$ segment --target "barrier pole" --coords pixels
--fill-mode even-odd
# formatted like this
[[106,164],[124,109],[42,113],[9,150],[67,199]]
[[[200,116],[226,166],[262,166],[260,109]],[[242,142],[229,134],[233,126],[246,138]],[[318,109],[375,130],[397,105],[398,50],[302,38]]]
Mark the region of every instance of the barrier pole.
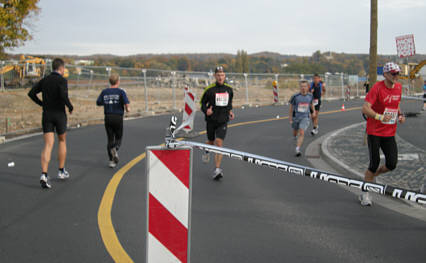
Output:
[[146,151],[147,155],[147,194],[146,259],[146,263],[171,262],[190,262],[190,251],[192,180],[192,148],[187,146],[180,146],[174,149],[168,149],[164,147],[147,147]]

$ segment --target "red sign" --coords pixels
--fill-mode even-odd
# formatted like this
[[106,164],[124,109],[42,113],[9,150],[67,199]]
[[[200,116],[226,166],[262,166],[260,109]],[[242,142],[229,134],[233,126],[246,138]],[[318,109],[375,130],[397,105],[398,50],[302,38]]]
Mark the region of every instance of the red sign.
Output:
[[416,55],[415,54],[415,49],[414,36],[415,35],[412,34],[408,35],[400,36],[396,37],[396,43],[398,56],[401,58],[412,56]]

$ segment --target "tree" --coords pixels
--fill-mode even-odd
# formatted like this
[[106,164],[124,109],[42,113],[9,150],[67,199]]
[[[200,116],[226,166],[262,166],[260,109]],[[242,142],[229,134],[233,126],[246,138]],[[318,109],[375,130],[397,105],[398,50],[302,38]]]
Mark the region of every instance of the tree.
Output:
[[377,0],[371,0],[371,4],[370,33],[370,47],[369,68],[369,79],[370,85],[374,85],[377,79],[377,41],[378,19],[378,7]]
[[28,27],[26,23],[26,19],[38,14],[39,10],[38,4],[39,0],[2,0],[0,3],[0,57],[4,57],[6,49],[22,46],[24,42],[32,38]]

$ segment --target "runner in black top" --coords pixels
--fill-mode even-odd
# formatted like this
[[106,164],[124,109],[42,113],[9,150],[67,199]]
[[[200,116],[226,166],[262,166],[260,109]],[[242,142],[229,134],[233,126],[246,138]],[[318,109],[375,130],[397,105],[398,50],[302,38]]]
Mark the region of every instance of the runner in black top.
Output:
[[[65,107],[66,105],[71,115],[73,111],[73,107],[69,99],[67,81],[63,76],[65,69],[65,65],[63,60],[59,58],[53,59],[52,66],[53,72],[38,82],[30,91],[28,95],[32,100],[43,108],[42,123],[45,144],[41,156],[41,160],[42,174],[40,180],[41,188],[51,188],[48,176],[48,167],[51,157],[51,153],[54,143],[54,132],[56,131],[59,143],[58,148],[59,169],[58,176],[59,179],[65,179],[69,178],[69,173],[64,169],[66,158],[66,140],[67,118]],[[42,100],[38,99],[37,93],[42,93]]]
[[319,129],[318,121],[318,117],[320,109],[321,103],[321,98],[323,94],[325,94],[326,90],[325,85],[318,74],[314,74],[313,81],[309,90],[312,93],[313,97],[313,104],[315,108],[316,114],[312,114],[313,128],[311,132],[312,136],[318,134],[318,127]]
[[119,88],[120,82],[118,74],[112,74],[109,79],[110,84],[110,88],[104,89],[99,96],[97,100],[97,106],[104,106],[105,122],[105,127],[107,135],[108,141],[107,146],[107,150],[109,158],[109,167],[114,168],[117,164],[119,160],[118,153],[121,143],[123,132],[123,120],[124,110],[129,113],[130,109],[129,105],[130,103],[126,93],[123,89]]
[[[232,111],[233,89],[225,81],[226,77],[222,66],[220,66],[215,69],[215,74],[216,82],[206,88],[201,98],[201,109],[205,114],[206,126],[208,140],[206,144],[214,145],[222,147],[226,134],[228,121],[234,119],[234,115]],[[223,171],[220,167],[222,155],[216,153],[215,158],[215,162],[216,168],[213,174],[213,179],[218,180],[223,177]],[[207,151],[203,156],[203,161],[207,163],[209,160],[209,154]]]

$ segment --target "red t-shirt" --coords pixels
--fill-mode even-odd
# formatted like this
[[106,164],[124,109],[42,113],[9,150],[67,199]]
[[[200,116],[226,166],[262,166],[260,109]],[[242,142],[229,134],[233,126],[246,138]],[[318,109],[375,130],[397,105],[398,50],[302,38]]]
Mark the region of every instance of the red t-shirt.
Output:
[[384,137],[390,137],[395,135],[397,126],[398,116],[398,110],[401,99],[402,87],[400,83],[395,83],[394,88],[387,88],[383,80],[375,84],[366,96],[365,101],[370,103],[372,106],[372,108],[376,113],[384,115],[391,115],[392,117],[390,121],[384,124],[382,121],[372,118],[368,118],[367,123],[367,134],[372,135]]

